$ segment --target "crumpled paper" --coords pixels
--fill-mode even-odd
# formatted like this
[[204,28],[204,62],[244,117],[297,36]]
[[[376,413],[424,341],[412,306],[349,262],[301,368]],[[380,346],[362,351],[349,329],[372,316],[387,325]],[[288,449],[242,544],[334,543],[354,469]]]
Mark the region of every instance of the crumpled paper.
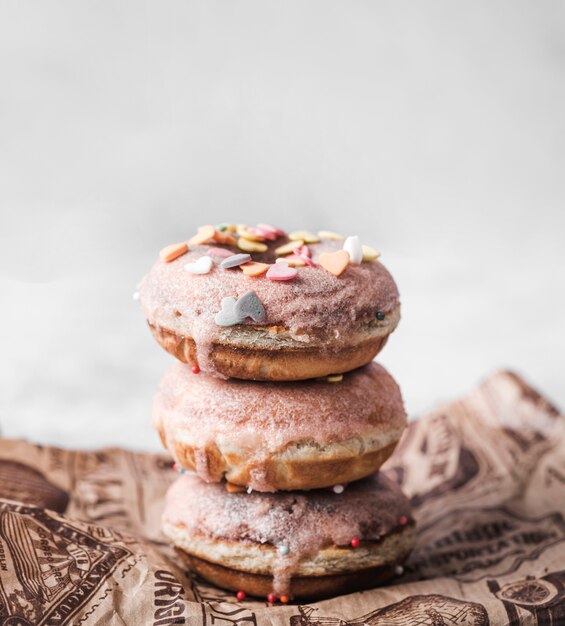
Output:
[[565,420],[556,409],[518,376],[504,371],[491,376],[466,397],[437,408],[412,424],[385,468],[411,498],[418,525],[418,541],[402,575],[385,587],[309,604],[270,607],[259,601],[236,602],[234,595],[197,580],[161,536],[159,526],[165,491],[175,477],[168,456],[134,453],[119,449],[81,452],[40,446],[23,441],[0,440],[0,625],[116,624],[166,626],[177,624],[200,626],[338,626],[357,625],[461,626],[565,624]]

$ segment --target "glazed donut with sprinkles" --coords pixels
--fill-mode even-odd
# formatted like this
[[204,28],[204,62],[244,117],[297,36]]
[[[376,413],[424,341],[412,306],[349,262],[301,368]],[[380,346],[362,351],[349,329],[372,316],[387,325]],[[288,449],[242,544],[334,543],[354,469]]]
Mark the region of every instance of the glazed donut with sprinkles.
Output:
[[152,333],[161,345],[180,360],[217,376],[269,381],[300,380],[347,372],[371,361],[379,352],[398,323],[400,315],[399,294],[394,280],[379,259],[379,252],[354,236],[345,237],[333,232],[284,231],[266,223],[253,227],[224,224],[203,226],[186,241],[169,245],[162,249],[158,260],[139,285],[139,299]]

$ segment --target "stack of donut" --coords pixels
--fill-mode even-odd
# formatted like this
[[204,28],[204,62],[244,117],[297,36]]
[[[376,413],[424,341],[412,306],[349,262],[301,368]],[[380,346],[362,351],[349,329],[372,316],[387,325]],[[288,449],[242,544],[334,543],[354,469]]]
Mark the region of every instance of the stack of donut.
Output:
[[164,376],[154,402],[154,423],[180,475],[169,491],[162,530],[199,575],[217,585],[237,592],[237,597],[261,596],[271,603],[328,596],[374,586],[402,572],[402,564],[413,546],[415,530],[408,503],[398,486],[378,471],[399,441],[407,422],[399,387],[383,367],[372,361],[399,322],[399,296],[394,280],[378,259],[379,253],[358,239],[326,231],[287,233],[266,223],[253,227],[226,224],[202,226],[190,240],[167,246],[139,286],[139,300],[153,335],[178,360]]

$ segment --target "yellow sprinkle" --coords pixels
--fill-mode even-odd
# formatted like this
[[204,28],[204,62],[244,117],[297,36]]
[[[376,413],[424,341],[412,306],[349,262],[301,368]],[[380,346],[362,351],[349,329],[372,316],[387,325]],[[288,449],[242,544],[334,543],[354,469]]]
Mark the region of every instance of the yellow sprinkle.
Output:
[[236,228],[236,232],[239,236],[252,241],[263,241],[266,239],[259,235],[252,233],[246,226],[242,224],[238,224]]
[[323,230],[318,232],[318,236],[322,239],[327,239],[339,241],[343,241],[345,238],[341,235],[337,233],[331,231],[327,231]]
[[362,248],[363,256],[362,260],[365,262],[376,260],[380,257],[381,253],[375,249],[367,245],[363,245]]
[[305,243],[304,240],[295,240],[281,246],[275,249],[275,254],[279,256],[293,253],[295,248],[300,248]]
[[296,258],[280,258],[276,260],[277,263],[282,262],[289,263],[287,264],[291,267],[302,267],[306,265],[306,264],[300,257],[296,256],[294,257]]
[[293,241],[301,241],[304,243],[315,243],[319,242],[319,238],[315,235],[307,231],[296,231],[289,234],[288,238]]
[[256,241],[253,241],[243,237],[240,237],[237,241],[237,245],[239,249],[243,250],[246,252],[263,252],[267,251],[267,245]]
[[336,382],[340,382],[343,380],[343,376],[342,374],[338,374],[336,375],[331,375],[326,377],[327,382],[331,382],[332,383]]

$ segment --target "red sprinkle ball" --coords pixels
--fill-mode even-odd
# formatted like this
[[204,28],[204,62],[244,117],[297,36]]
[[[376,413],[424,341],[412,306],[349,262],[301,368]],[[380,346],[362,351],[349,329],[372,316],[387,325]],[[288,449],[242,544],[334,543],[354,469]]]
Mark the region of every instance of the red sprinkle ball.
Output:
[[408,519],[407,516],[403,515],[399,517],[398,522],[402,527],[408,523]]
[[360,543],[360,541],[358,537],[354,537],[351,541],[351,545],[354,549],[355,548],[359,547]]
[[267,596],[267,600],[270,604],[274,604],[277,602],[277,598],[276,594],[272,593],[271,593]]
[[238,601],[242,601],[245,600],[246,596],[246,593],[243,591],[238,591],[236,595],[236,597]]
[[179,472],[180,470],[180,466],[179,464],[175,462],[172,467],[174,471]]
[[194,365],[193,367],[192,365],[192,373],[194,374],[198,374],[200,373],[200,369],[198,365]]

